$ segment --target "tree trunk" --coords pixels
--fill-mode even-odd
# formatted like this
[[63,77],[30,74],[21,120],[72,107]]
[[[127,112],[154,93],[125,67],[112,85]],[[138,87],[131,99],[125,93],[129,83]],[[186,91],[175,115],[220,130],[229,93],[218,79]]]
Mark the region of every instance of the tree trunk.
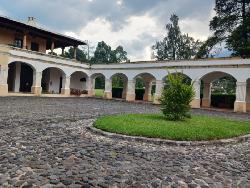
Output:
[[246,46],[248,39],[247,32],[246,17],[246,0],[242,0],[242,11],[243,25],[243,32],[244,42],[244,46]]

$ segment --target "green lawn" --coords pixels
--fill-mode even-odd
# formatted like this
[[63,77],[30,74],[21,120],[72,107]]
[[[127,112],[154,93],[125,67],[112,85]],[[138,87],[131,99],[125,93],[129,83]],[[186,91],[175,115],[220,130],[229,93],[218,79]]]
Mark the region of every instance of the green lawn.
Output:
[[104,93],[104,90],[102,89],[95,89],[95,96],[98,97],[103,97]]
[[108,116],[100,118],[96,121],[94,126],[99,129],[110,132],[117,133],[134,136],[141,136],[155,138],[160,138],[173,140],[186,141],[195,141],[214,140],[226,138],[230,138],[248,134],[250,134],[250,122],[243,122],[208,116],[193,116],[192,118],[185,121],[174,122],[170,121],[166,121],[162,115],[158,114],[133,114],[127,115]]

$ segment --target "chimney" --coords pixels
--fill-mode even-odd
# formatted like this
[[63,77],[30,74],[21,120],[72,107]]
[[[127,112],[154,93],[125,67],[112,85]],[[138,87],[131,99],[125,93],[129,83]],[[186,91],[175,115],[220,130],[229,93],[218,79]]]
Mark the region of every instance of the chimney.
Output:
[[37,26],[36,21],[37,20],[33,17],[28,17],[27,25],[28,23],[28,25],[36,27]]

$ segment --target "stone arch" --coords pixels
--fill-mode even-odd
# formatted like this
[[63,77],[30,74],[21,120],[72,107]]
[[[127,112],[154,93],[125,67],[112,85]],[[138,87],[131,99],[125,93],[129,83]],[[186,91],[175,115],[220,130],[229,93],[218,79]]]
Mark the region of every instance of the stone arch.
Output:
[[112,98],[119,98],[126,99],[126,95],[127,89],[128,79],[127,75],[126,75],[123,73],[117,73],[113,74],[110,78],[112,83]]
[[26,62],[14,61],[15,62],[10,62],[8,65],[8,77],[7,81],[8,85],[8,91],[11,92],[20,92],[31,93],[32,89],[33,81],[35,73],[36,75],[36,70],[34,66]]
[[65,73],[62,69],[55,67],[48,67],[42,71],[42,80],[41,82],[42,92],[46,94],[61,94],[62,92],[63,83],[66,78],[66,74]]
[[106,76],[102,73],[95,73],[90,76],[91,91],[92,89],[91,94],[92,95],[98,97],[103,97],[104,95],[105,86],[105,82]]
[[207,108],[213,107],[220,108],[229,108],[233,109],[236,98],[236,87],[237,79],[232,75],[226,72],[218,71],[212,71],[202,76],[200,80],[201,82],[201,106]]
[[72,95],[76,95],[87,94],[87,82],[88,76],[85,72],[81,71],[76,71],[72,73],[70,77],[70,87],[71,93]]
[[138,100],[151,101],[152,99],[152,93],[153,85],[155,85],[156,78],[153,74],[149,73],[141,73],[137,75],[133,78],[135,85],[135,99]]

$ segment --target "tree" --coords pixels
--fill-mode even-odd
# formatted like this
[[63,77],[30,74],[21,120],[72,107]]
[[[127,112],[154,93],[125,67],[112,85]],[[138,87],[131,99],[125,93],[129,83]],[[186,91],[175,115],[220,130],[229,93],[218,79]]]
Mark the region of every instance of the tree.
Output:
[[160,99],[161,105],[161,110],[167,119],[172,121],[183,120],[187,118],[191,117],[190,112],[191,107],[190,104],[193,99],[195,95],[195,93],[193,87],[193,83],[190,85],[186,83],[185,82],[185,77],[181,74],[175,73],[177,74],[169,74],[167,78],[168,83],[168,87],[163,89],[162,95]]
[[110,46],[105,43],[104,41],[100,42],[99,42],[94,53],[94,57],[92,57],[91,62],[92,64],[96,64],[107,63],[105,64],[114,63],[120,63],[127,60],[127,52],[125,51],[124,50],[122,46],[118,46],[115,50],[112,50]]
[[114,63],[120,63],[128,60],[127,56],[127,52],[125,51],[124,50],[122,46],[118,46],[114,51],[112,51],[111,61]]
[[[77,48],[76,51],[76,60],[79,61],[83,62],[87,62],[86,53],[82,50],[79,48]],[[70,47],[70,49],[64,53],[63,57],[70,58],[70,59],[74,59],[74,48]]]
[[233,77],[229,76],[227,76],[222,78],[221,78],[213,82],[213,88],[212,86],[213,91],[211,91],[215,94],[235,95],[233,94],[235,94],[236,82],[236,81]]
[[215,10],[216,16],[211,20],[210,24],[210,28],[213,32],[213,38],[216,38],[214,45],[220,42],[225,41],[228,49],[233,50],[235,55],[242,55],[242,56],[246,55],[243,51],[248,51],[249,47],[250,39],[250,0],[216,0]]
[[104,41],[100,42],[99,42],[94,53],[94,57],[92,58],[92,62],[97,64],[104,63],[109,63],[111,59],[111,51],[112,53],[111,47],[107,45]]
[[200,47],[198,50],[197,54],[196,52],[196,57],[195,57],[196,59],[207,58],[210,56],[214,56],[211,53],[212,50],[217,43],[219,43],[220,39],[218,37],[214,36],[213,37],[209,37]]
[[177,15],[172,15],[170,19],[170,23],[166,25],[167,35],[163,40],[164,41],[157,41],[155,45],[151,48],[155,51],[155,57],[159,60],[174,60],[179,59],[177,60],[184,59],[190,59],[195,56],[202,43],[198,40],[196,40],[188,35],[189,34],[182,34],[180,30],[179,23],[179,19]]

